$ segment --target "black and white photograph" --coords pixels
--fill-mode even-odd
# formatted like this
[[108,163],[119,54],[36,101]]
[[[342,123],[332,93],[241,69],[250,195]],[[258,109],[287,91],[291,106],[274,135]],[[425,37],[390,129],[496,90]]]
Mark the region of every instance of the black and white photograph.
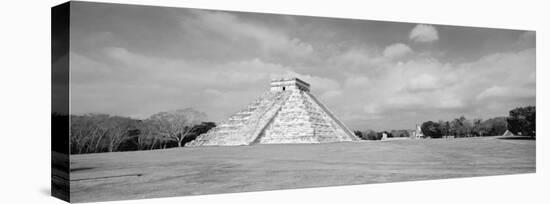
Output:
[[139,5],[72,1],[52,8],[52,195],[76,203],[321,187],[536,173],[536,75],[537,31],[314,16]]

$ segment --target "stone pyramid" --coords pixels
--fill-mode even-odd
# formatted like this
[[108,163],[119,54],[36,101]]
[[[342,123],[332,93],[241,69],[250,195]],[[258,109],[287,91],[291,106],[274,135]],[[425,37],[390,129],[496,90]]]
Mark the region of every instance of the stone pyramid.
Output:
[[320,143],[337,142],[359,140],[356,136],[321,103],[309,92],[310,85],[307,83],[297,78],[271,80],[271,90],[263,94],[256,100],[251,103],[244,109],[231,116],[228,120],[222,122],[217,126],[206,133],[198,136],[194,141],[190,142],[187,146],[219,146],[265,144],[282,143]]
[[511,132],[512,131],[506,130],[504,134],[501,136],[514,136],[516,135]]

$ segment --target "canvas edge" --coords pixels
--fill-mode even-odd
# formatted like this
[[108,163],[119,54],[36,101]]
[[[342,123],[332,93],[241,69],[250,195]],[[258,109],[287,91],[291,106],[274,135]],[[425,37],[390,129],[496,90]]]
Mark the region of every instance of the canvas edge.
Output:
[[51,87],[51,158],[51,196],[70,203],[70,159],[69,132],[70,128],[69,119],[69,59],[70,27],[70,2],[68,2],[51,7]]

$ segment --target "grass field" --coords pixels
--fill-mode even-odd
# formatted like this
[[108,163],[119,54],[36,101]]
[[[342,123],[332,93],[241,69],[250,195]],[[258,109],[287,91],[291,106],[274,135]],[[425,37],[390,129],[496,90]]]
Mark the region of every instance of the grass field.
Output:
[[312,187],[422,180],[535,172],[535,141],[522,138],[508,138],[486,137],[481,138],[408,140],[345,143],[265,145],[226,147],[202,147],[133,152],[105,153],[71,156],[71,202],[101,201],[220,193]]

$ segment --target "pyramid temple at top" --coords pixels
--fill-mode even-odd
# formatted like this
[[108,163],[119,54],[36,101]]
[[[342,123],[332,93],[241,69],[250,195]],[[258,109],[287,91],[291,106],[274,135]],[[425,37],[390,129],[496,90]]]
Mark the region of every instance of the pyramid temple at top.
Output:
[[218,126],[199,136],[185,146],[219,146],[263,144],[282,143],[320,143],[337,142],[359,140],[356,136],[322,104],[309,91],[310,86],[309,84],[297,78],[286,79],[272,80],[270,90],[251,103],[244,109],[231,116],[228,120],[221,122]]

